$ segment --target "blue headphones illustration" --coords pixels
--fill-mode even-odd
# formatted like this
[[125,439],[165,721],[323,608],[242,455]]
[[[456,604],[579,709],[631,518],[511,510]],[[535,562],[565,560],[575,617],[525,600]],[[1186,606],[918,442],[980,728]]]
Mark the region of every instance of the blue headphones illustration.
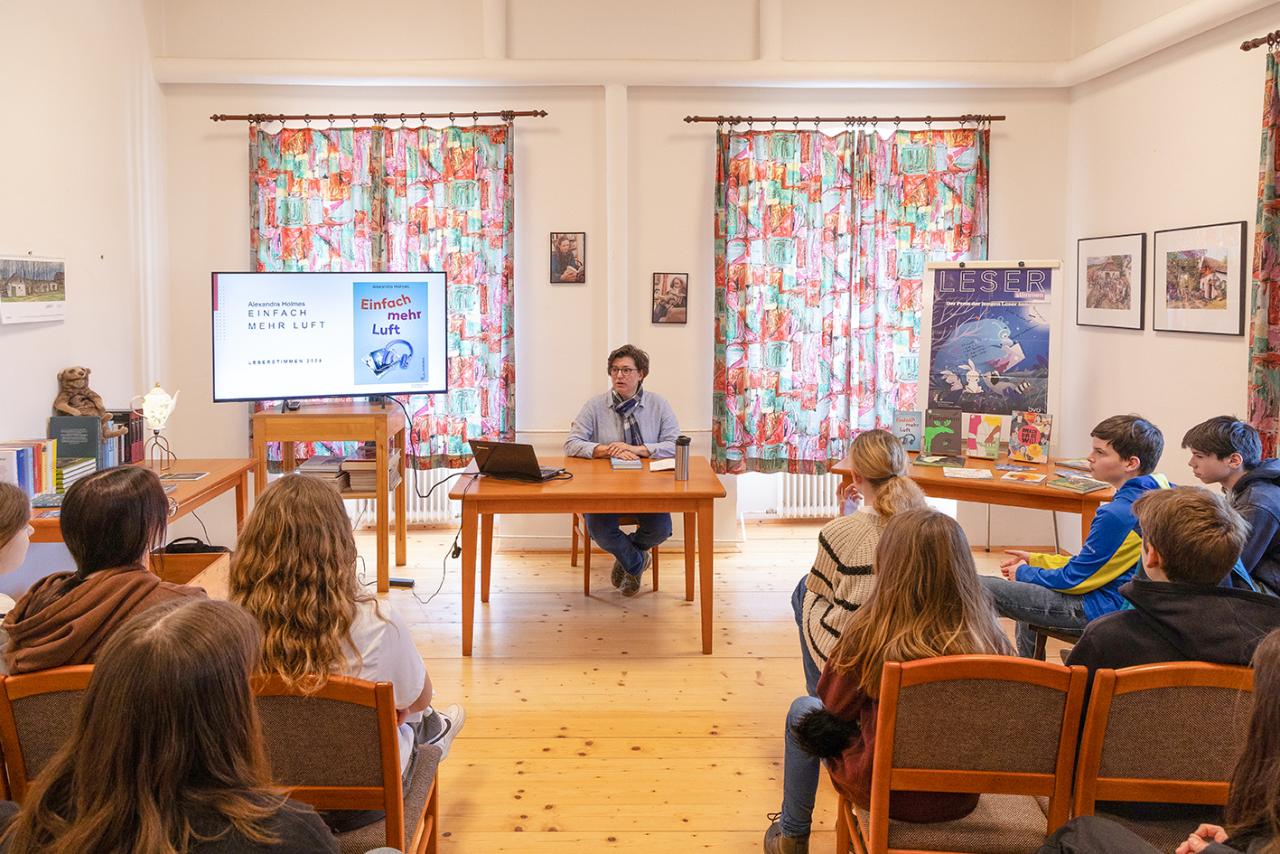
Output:
[[[361,361],[372,370],[375,376],[379,376],[394,368],[408,368],[414,351],[412,346],[408,341],[401,339],[395,339],[379,350],[373,351]],[[402,349],[408,351],[401,353],[396,351]]]

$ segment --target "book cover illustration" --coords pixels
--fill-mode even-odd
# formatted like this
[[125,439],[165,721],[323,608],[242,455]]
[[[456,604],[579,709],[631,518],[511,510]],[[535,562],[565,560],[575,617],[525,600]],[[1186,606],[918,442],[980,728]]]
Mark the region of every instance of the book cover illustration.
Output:
[[1092,478],[1081,476],[1071,476],[1067,477],[1058,477],[1048,482],[1048,486],[1080,493],[1087,493],[1108,488],[1109,484]]
[[397,385],[425,382],[428,378],[427,358],[429,329],[427,320],[428,300],[428,283],[419,281],[389,282],[355,281],[353,285],[353,349],[355,382],[361,384],[371,383]]
[[1040,484],[1046,479],[1046,475],[1031,472],[1021,471],[1008,471],[1002,476],[1002,480],[1026,483],[1031,484]]
[[999,455],[1002,429],[1002,418],[997,415],[969,414],[964,416],[966,423],[965,439],[966,455],[970,457],[995,460]]
[[944,476],[950,478],[979,480],[977,479],[992,479],[993,475],[991,471],[987,469],[973,469],[949,467],[944,467],[943,472]]
[[965,457],[954,455],[923,454],[916,457],[914,461],[914,465],[929,467],[946,467],[963,468],[965,465]]
[[924,422],[924,413],[919,411],[912,411],[896,410],[893,423],[892,432],[899,440],[906,451],[921,451],[921,438]]
[[1052,416],[1033,412],[1019,411],[1013,413],[1010,430],[1009,457],[1013,460],[1036,463],[1047,463],[1052,424]]
[[952,409],[939,409],[926,411],[922,436],[922,451],[927,454],[956,456],[962,453],[961,411]]

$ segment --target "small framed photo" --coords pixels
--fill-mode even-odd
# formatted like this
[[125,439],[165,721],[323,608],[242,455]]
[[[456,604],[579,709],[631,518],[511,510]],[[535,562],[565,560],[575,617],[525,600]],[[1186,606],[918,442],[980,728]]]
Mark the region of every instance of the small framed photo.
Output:
[[653,273],[652,322],[656,324],[686,324],[688,311],[688,283],[689,277],[687,273]]
[[1146,233],[1138,233],[1081,239],[1077,242],[1077,325],[1140,330],[1144,328],[1146,261]]
[[582,232],[550,232],[550,283],[555,284],[586,284],[586,234]]
[[1153,285],[1153,326],[1155,330],[1227,335],[1244,335],[1245,295],[1246,224],[1243,220],[1209,225],[1159,231],[1154,232]]

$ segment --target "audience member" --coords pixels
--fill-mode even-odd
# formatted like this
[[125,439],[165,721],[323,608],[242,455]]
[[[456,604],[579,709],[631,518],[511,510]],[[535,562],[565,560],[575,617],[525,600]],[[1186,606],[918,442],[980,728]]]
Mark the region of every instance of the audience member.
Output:
[[[821,763],[824,759],[835,787],[855,804],[868,808],[881,674],[885,661],[908,661],[937,656],[978,653],[1012,654],[1012,649],[979,582],[970,547],[957,522],[928,508],[895,513],[882,533],[874,558],[875,583],[865,603],[853,614],[828,659],[817,688],[817,695],[795,699],[787,717],[784,756],[784,793],[781,811],[764,836],[764,849],[771,854],[806,852]],[[978,795],[945,793],[894,792],[890,805],[890,816],[900,820],[930,822],[957,820],[975,810]]]
[[6,655],[9,672],[16,674],[60,666],[92,662],[101,646],[129,617],[159,603],[173,599],[205,597],[202,589],[164,582],[148,569],[150,551],[164,542],[169,504],[156,473],[141,466],[121,466],[97,472],[75,483],[65,494],[60,517],[62,537],[76,565],[76,571],[56,573],[39,580],[15,605],[2,623],[9,639]]
[[819,533],[817,554],[809,574],[799,582],[792,596],[792,606],[800,630],[802,658],[807,692],[813,696],[824,664],[856,609],[865,601],[873,585],[872,561],[884,527],[896,513],[925,507],[924,494],[907,476],[909,460],[899,440],[883,429],[863,432],[851,444],[848,460],[853,472],[852,496],[859,505],[858,511],[829,522]]
[[20,488],[13,484],[0,482],[0,574],[8,573],[21,566],[25,558],[34,528],[30,525],[31,507],[28,497]]
[[252,619],[231,602],[187,599],[158,605],[122,624],[103,646],[81,708],[65,744],[37,779],[0,845],[3,854],[80,854],[84,852],[146,852],[150,854],[310,854],[339,851],[336,840],[311,808],[288,800],[272,787],[249,681],[259,653],[259,635]]

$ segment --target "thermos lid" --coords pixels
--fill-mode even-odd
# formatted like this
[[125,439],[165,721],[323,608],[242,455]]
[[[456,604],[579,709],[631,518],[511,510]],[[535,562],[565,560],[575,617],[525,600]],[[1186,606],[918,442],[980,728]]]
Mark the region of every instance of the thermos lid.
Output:
[[681,435],[676,439],[676,445],[689,445],[691,441],[690,437]]

